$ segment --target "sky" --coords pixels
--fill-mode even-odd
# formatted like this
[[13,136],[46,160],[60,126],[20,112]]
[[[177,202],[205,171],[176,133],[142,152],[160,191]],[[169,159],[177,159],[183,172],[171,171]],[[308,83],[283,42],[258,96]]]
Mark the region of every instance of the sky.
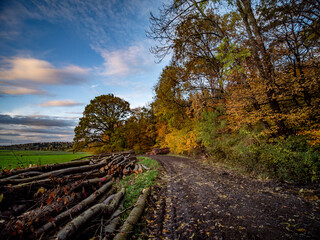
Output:
[[156,83],[164,66],[168,63],[166,59],[159,64],[155,63],[156,59],[149,51],[150,47],[157,43],[145,36],[149,26],[150,11],[156,14],[163,3],[159,0],[65,0],[61,1],[53,0],[0,0],[0,145],[6,145],[36,142],[72,141],[74,134],[73,129],[77,125],[86,105],[97,96],[111,93],[129,102],[132,108],[145,106],[152,101],[153,93],[153,87]]

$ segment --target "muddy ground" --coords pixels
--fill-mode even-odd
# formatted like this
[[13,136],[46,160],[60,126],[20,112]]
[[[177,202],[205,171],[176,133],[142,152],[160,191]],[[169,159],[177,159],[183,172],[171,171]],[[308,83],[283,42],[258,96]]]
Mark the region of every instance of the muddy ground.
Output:
[[193,160],[185,158],[158,155],[160,156],[153,156],[163,167],[158,186],[154,188],[149,201],[149,206],[146,217],[148,224],[145,234],[152,239],[286,239],[320,239],[320,228],[319,189],[314,185],[310,187],[286,184],[273,181],[260,180],[243,175],[235,171],[216,165],[208,165],[199,160]]

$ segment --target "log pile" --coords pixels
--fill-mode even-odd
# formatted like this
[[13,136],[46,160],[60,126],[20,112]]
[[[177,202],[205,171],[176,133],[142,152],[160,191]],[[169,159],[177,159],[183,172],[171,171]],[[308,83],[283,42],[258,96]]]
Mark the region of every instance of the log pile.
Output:
[[151,152],[147,152],[146,155],[155,155],[166,154],[170,153],[170,149],[168,148],[153,148]]
[[[124,189],[116,193],[113,184],[117,179],[129,174],[142,172],[145,168],[144,166],[136,163],[136,157],[131,153],[119,153],[95,156],[66,163],[32,167],[24,169],[7,170],[0,172],[0,228],[1,234],[0,239],[68,239],[75,237],[80,239],[92,237],[101,223],[96,221],[97,217],[104,222],[113,223],[114,219],[108,220],[115,212],[119,212],[119,206],[125,193]],[[107,230],[101,231],[101,239],[108,234]]]

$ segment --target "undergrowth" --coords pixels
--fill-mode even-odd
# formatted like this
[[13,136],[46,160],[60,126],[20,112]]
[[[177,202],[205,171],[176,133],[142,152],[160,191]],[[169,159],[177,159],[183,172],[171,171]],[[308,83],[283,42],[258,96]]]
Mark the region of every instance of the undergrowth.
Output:
[[238,167],[253,175],[260,176],[267,178],[275,178],[284,181],[305,183],[310,182],[320,182],[320,154],[317,149],[309,145],[306,138],[302,136],[291,136],[286,139],[275,139],[271,142],[267,139],[247,132],[234,135],[224,135],[218,138],[219,140],[209,146],[207,150],[211,154],[212,158],[225,164]]
[[[147,171],[145,169],[144,172],[139,174],[132,174],[124,178],[117,183],[117,186],[119,189],[124,188],[126,189],[126,193],[124,199],[123,205],[123,209],[129,208],[130,207],[134,205],[139,197],[143,190],[151,186],[158,175],[158,172],[159,166],[158,162],[149,158],[145,157],[139,157],[139,163],[144,165],[149,168],[151,169]],[[129,211],[128,211],[122,215],[120,219],[126,219],[129,214]]]

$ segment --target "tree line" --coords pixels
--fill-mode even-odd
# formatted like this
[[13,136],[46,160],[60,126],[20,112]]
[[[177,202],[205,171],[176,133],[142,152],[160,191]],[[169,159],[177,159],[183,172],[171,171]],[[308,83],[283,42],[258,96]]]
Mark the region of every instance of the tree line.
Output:
[[30,150],[49,151],[63,151],[72,150],[73,146],[73,143],[71,142],[43,142],[39,143],[31,143],[19,144],[3,146],[0,146],[0,149],[7,150]]
[[[87,141],[94,147],[98,144],[100,149],[109,150],[120,148],[134,148],[142,152],[153,146],[170,147],[171,151],[180,154],[205,154],[212,155],[214,159],[237,165],[252,173],[261,173],[288,180],[301,181],[318,181],[320,165],[319,156],[320,134],[320,71],[319,60],[320,20],[320,0],[267,0],[261,1],[239,0],[173,0],[163,5],[159,12],[150,15],[151,26],[147,33],[149,38],[156,40],[157,44],[151,50],[160,62],[166,55],[171,57],[170,64],[164,68],[154,89],[154,102],[148,107],[131,111],[128,104],[124,104],[127,115],[119,117],[119,121],[111,124],[107,131],[90,128],[85,131],[89,135],[94,132],[103,137],[84,140],[77,132],[87,124],[83,119],[76,129],[75,146],[79,146]],[[95,122],[91,118],[90,125]]]

